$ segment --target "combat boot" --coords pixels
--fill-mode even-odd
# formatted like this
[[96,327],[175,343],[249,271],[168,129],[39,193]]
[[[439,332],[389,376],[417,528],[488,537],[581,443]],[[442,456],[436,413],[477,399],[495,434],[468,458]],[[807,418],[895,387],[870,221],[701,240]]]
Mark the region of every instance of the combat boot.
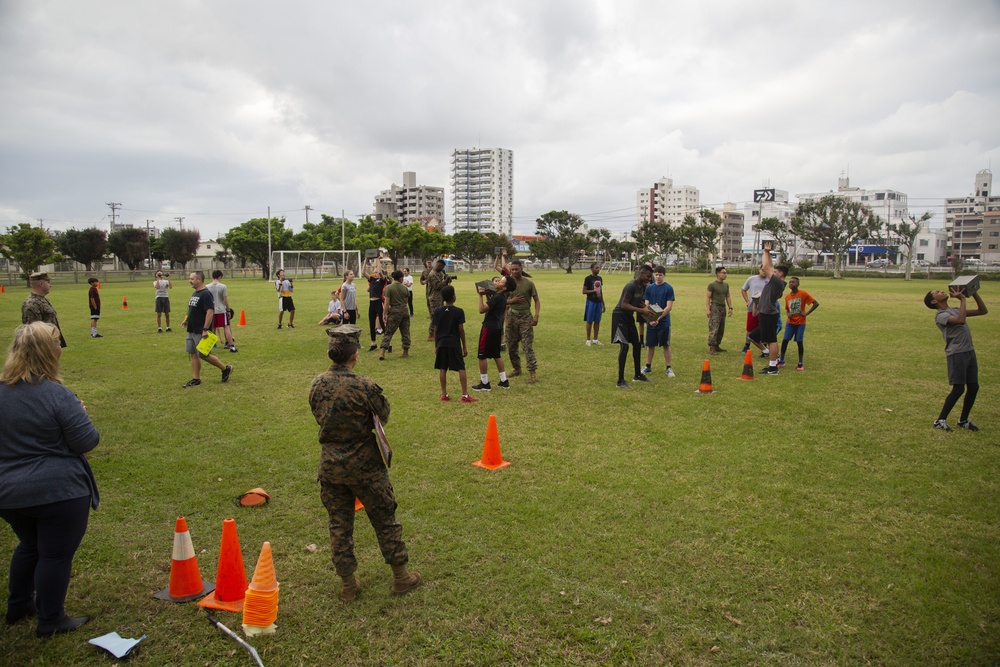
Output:
[[415,572],[409,572],[405,565],[391,565],[394,576],[393,588],[392,591],[393,595],[402,595],[407,593],[421,583],[421,578],[419,574]]
[[343,601],[348,602],[352,601],[357,595],[361,588],[357,579],[356,579],[353,574],[346,576],[342,576],[342,588],[339,596]]
[[516,377],[521,375],[521,369],[516,367],[511,369],[507,374],[508,377]]
[[526,382],[528,384],[533,384],[537,382],[536,372],[534,371],[529,371],[529,377]]

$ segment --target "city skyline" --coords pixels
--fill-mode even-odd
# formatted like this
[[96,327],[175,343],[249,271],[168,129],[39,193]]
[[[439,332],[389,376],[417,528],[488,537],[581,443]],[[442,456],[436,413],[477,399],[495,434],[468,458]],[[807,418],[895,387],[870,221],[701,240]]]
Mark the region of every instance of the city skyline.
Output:
[[842,174],[864,188],[903,191],[912,212],[932,211],[941,223],[945,199],[971,194],[970,175],[1000,163],[1000,73],[1000,4],[978,0],[863,3],[811,6],[776,0],[747,5],[733,1],[674,7],[648,0],[512,1],[501,6],[436,4],[421,7],[289,2],[279,10],[226,0],[202,6],[11,0],[0,5],[0,80],[5,97],[0,139],[0,228],[39,219],[55,230],[108,224],[108,201],[121,202],[121,222],[167,228],[177,216],[208,239],[252,217],[284,216],[295,230],[321,213],[355,219],[371,211],[372,198],[403,172],[418,172],[421,183],[446,187],[445,223],[452,221],[449,155],[459,147],[505,147],[518,155],[513,182],[513,231],[531,234],[537,217],[550,210],[570,210],[594,225],[620,232],[634,225],[636,192],[664,177],[699,188],[702,207],[746,203],[764,185],[793,193],[835,191]]

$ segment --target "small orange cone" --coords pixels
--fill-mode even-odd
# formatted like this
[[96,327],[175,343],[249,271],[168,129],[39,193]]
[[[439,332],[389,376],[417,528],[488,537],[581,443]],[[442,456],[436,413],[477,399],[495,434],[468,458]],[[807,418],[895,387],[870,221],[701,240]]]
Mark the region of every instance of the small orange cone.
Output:
[[365,508],[359,498],[356,498],[355,508],[355,512],[356,512],[361,510]]
[[178,517],[175,524],[175,529],[169,587],[153,595],[157,598],[177,602],[189,602],[205,595],[213,590],[215,586],[213,582],[203,582],[198,567],[192,542],[185,517]]
[[705,359],[703,365],[703,370],[700,385],[696,393],[705,394],[709,394],[714,393],[712,385],[710,366],[709,360]]
[[262,547],[253,578],[245,594],[243,613],[243,630],[249,636],[260,634],[273,634],[276,630],[274,623],[277,616],[279,586],[274,571],[272,553],[270,542],[264,542]]
[[511,463],[502,459],[497,426],[495,414],[491,414],[489,417],[484,443],[482,457],[479,461],[474,462],[473,465],[492,470],[508,466]]
[[241,309],[241,311],[238,326],[247,326],[245,311],[245,310]]
[[745,360],[741,377],[739,378],[742,380],[755,380],[753,365],[753,354],[749,349],[746,354]]
[[127,310],[129,308],[126,297],[124,296],[123,295],[122,304],[122,308],[123,310]]
[[5,293],[5,289],[3,285],[0,285],[0,293]]
[[238,537],[235,520],[231,518],[226,518],[223,523],[222,538],[216,578],[216,589],[198,603],[200,607],[235,612],[242,612],[247,586],[247,580],[244,563]]

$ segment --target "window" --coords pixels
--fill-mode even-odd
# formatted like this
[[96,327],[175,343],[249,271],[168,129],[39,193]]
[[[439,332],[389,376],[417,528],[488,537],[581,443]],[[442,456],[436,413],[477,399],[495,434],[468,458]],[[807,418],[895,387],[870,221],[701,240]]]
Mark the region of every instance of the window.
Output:
[[920,239],[918,244],[922,247],[927,247],[929,244],[929,240],[927,239]]

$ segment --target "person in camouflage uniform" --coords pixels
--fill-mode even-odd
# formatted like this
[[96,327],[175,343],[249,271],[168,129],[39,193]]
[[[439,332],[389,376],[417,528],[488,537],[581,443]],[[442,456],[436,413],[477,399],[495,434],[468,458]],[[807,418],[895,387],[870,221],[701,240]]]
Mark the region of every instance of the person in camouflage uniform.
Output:
[[376,414],[382,422],[388,422],[391,407],[380,386],[369,378],[353,374],[353,369],[359,358],[361,328],[355,325],[345,325],[326,330],[330,338],[328,355],[334,364],[313,380],[308,401],[318,424],[321,453],[318,476],[321,487],[321,499],[328,512],[332,560],[342,581],[341,599],[352,601],[361,588],[354,574],[357,568],[354,547],[355,498],[360,499],[374,529],[385,562],[391,566],[394,574],[393,594],[400,595],[408,592],[421,582],[420,574],[407,571],[408,554],[402,535],[402,527],[394,516],[397,506],[388,472],[376,444],[372,413]]
[[[510,264],[511,277],[515,280],[517,286],[508,298],[508,311],[506,319],[506,337],[512,370],[507,377],[515,377],[521,375],[521,361],[518,351],[519,344],[523,344],[529,374],[528,383],[536,382],[537,361],[533,348],[533,332],[538,323],[540,312],[540,300],[533,281],[523,276],[521,261],[515,259]],[[536,314],[531,315],[531,304],[533,300]]]
[[37,272],[29,275],[30,292],[22,304],[22,324],[27,324],[38,321],[44,322],[55,326],[59,332],[60,345],[63,349],[67,346],[59,325],[56,311],[46,297],[51,289],[51,282],[47,273]]
[[[443,259],[438,259],[434,264],[433,270],[429,273],[426,281],[427,289],[427,298],[429,311],[432,317],[436,309],[444,305],[441,293],[441,289],[450,283],[451,279],[444,271],[445,263]],[[428,341],[434,341],[434,336],[433,325],[429,325],[428,336]]]
[[401,332],[403,350],[402,358],[409,358],[408,351],[411,343],[410,336],[410,316],[408,306],[410,292],[402,282],[404,274],[399,270],[395,270],[391,275],[393,282],[385,289],[385,330],[381,344],[380,360],[384,360],[387,351],[391,351],[391,340],[397,329]]

